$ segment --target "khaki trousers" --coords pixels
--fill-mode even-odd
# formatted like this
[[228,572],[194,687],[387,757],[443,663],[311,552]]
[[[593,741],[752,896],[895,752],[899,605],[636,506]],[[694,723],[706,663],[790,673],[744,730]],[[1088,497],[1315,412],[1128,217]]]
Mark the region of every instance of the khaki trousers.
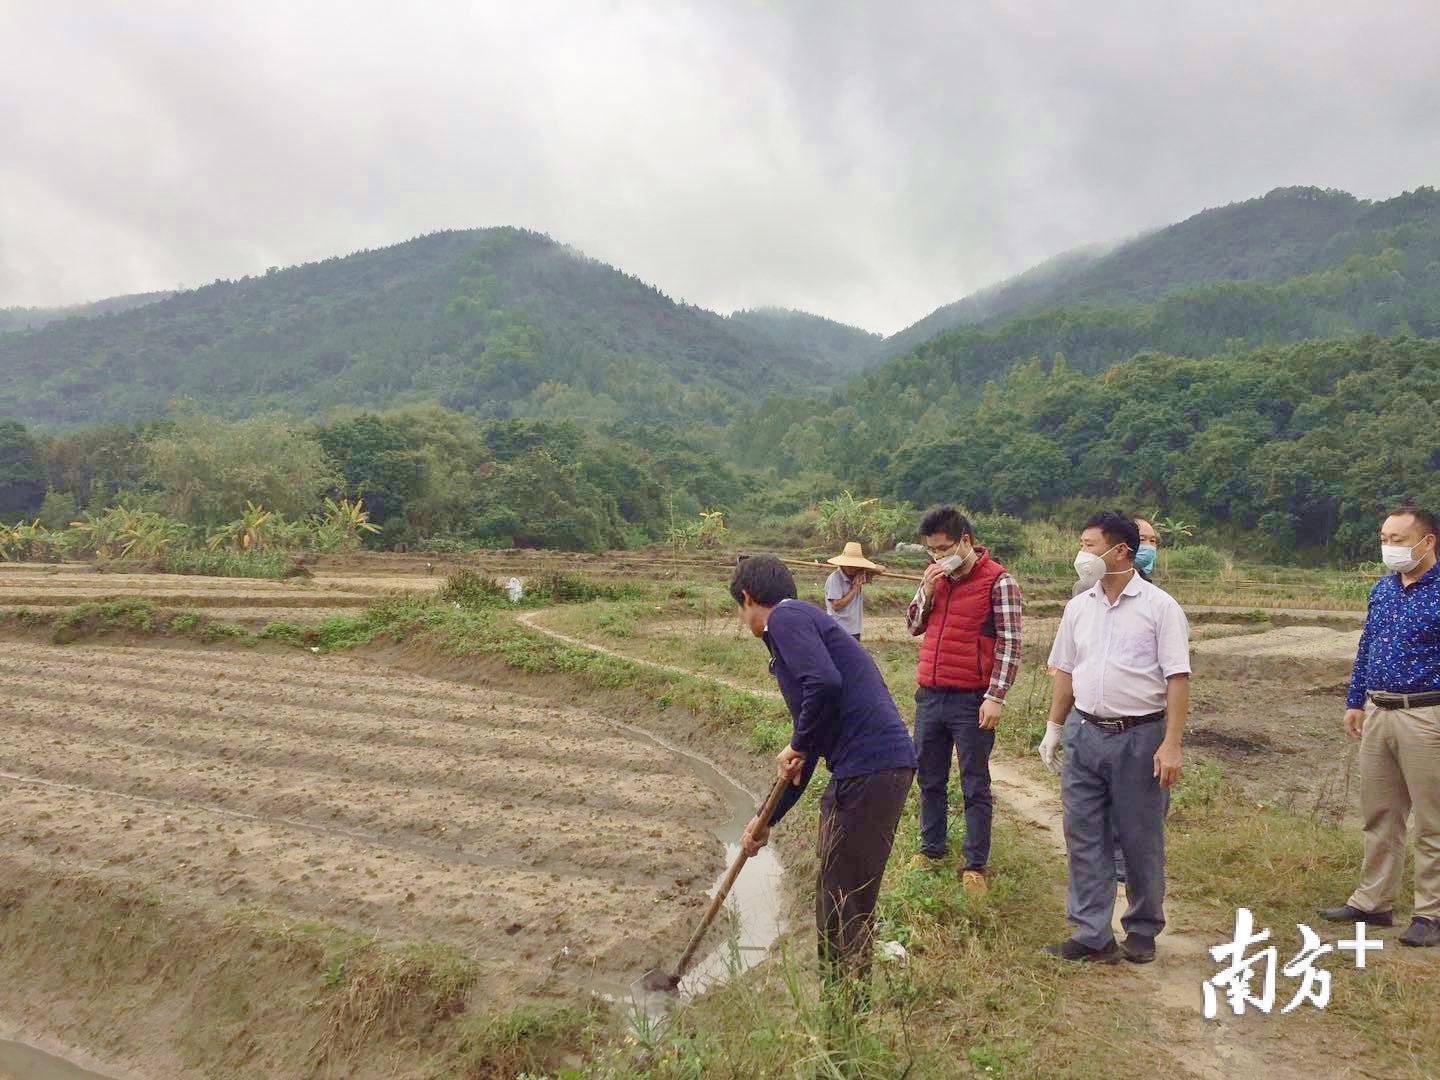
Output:
[[1414,810],[1416,839],[1414,915],[1440,920],[1440,706],[1414,709],[1383,710],[1371,704],[1367,706],[1359,754],[1361,807],[1365,850],[1360,885],[1347,902],[1359,910],[1370,912],[1391,911],[1397,898],[1405,865],[1407,816]]

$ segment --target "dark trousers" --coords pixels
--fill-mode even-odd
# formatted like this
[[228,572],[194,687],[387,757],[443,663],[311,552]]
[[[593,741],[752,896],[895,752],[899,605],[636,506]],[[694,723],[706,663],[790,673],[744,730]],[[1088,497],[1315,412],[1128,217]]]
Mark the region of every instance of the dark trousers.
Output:
[[872,948],[874,908],[908,790],[914,778],[914,769],[896,768],[843,779],[831,779],[821,799],[817,852],[819,865],[816,895],[816,916],[822,972],[828,980],[845,974],[863,978],[868,972]]
[[919,687],[916,693],[915,740],[919,764],[921,852],[933,857],[942,857],[946,850],[948,800],[947,795],[952,749],[958,759],[965,816],[964,856],[966,869],[984,870],[988,863],[993,813],[989,759],[995,742],[994,730],[980,730],[978,712],[985,691]]
[[1169,795],[1153,775],[1153,757],[1164,736],[1164,723],[1143,724],[1122,733],[1108,733],[1083,720],[1073,711],[1064,725],[1065,754],[1061,783],[1069,872],[1066,916],[1075,928],[1073,939],[1087,946],[1100,949],[1113,940],[1111,921],[1117,892],[1115,854],[1117,843],[1124,856],[1128,907],[1121,920],[1126,932],[1153,939],[1164,928],[1164,825]]

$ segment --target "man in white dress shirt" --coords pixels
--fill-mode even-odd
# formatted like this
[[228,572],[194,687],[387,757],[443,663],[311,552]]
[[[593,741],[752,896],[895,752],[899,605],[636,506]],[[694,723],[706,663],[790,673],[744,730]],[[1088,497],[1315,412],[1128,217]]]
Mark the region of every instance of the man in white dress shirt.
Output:
[[[1114,963],[1122,957],[1140,964],[1155,959],[1155,938],[1164,927],[1164,823],[1170,787],[1180,775],[1182,735],[1188,709],[1189,679],[1188,622],[1177,601],[1139,575],[1132,562],[1140,541],[1134,519],[1117,511],[1104,511],[1086,522],[1075,564],[1080,580],[1090,587],[1067,603],[1048,663],[1054,670],[1054,692],[1040,757],[1054,769],[1063,738],[1062,796],[1069,869],[1067,918],[1075,928],[1071,938],[1044,951],[1060,959]],[[1123,951],[1115,942],[1111,924],[1116,894],[1116,871],[1113,850],[1116,839],[1125,857],[1129,906],[1121,920],[1127,935]]]

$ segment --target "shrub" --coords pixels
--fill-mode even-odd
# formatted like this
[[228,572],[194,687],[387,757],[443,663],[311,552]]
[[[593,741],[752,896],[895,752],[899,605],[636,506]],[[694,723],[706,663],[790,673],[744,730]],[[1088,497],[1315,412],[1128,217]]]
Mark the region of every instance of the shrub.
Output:
[[1001,513],[975,514],[972,520],[977,544],[985,547],[993,557],[1001,561],[1012,560],[1030,554],[1024,523],[1019,518]]
[[186,547],[176,547],[167,552],[162,561],[163,570],[171,573],[210,576],[282,580],[295,574],[296,564],[292,556],[278,550],[211,550]]
[[463,608],[479,608],[496,606],[507,599],[506,590],[492,579],[467,568],[463,568],[448,576],[438,595],[442,602],[458,605]]
[[885,506],[878,499],[856,500],[849,491],[842,491],[838,497],[820,501],[817,507],[818,515],[817,526],[822,539],[836,547],[851,541],[860,541],[872,552],[891,549],[897,541],[914,535],[916,520],[915,512],[908,506]]
[[471,541],[464,539],[441,536],[433,536],[424,539],[414,546],[414,550],[420,552],[443,554],[464,554],[475,549],[475,544]]
[[1168,551],[1161,549],[1164,556],[1164,569],[1182,571],[1216,571],[1224,569],[1227,564],[1226,557],[1209,545],[1196,544],[1182,548]]
[[558,571],[544,571],[532,577],[526,585],[525,596],[534,602],[547,601],[558,603],[588,602],[594,600],[615,600],[634,599],[644,595],[640,586],[628,584],[619,585],[592,581],[572,572]]

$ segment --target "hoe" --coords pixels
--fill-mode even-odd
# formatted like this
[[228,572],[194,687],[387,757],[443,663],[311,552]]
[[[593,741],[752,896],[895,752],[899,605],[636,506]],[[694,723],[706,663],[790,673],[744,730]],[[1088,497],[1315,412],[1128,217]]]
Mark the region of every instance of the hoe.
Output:
[[[749,857],[742,847],[729,867],[700,923],[692,935],[673,972],[668,972],[658,968],[651,969],[632,985],[632,997],[638,999],[651,994],[677,994],[681,979],[689,968],[702,941],[722,907],[734,883]],[[769,819],[789,783],[784,777],[777,778],[757,816],[765,820]]]

